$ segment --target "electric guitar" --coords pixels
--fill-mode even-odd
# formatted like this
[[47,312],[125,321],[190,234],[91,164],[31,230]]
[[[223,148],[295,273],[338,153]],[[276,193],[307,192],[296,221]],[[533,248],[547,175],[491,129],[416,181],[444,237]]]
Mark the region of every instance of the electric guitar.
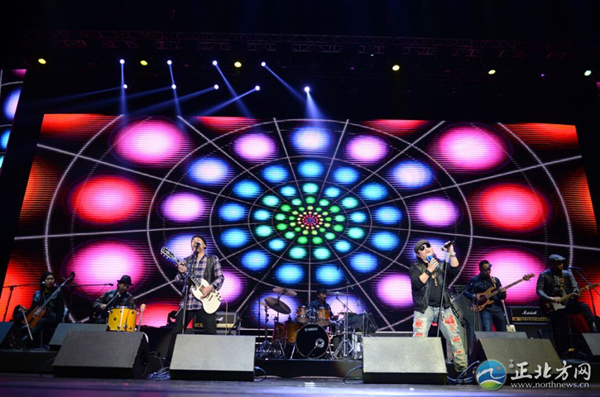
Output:
[[[493,304],[494,301],[491,299],[495,296],[500,293],[500,289],[496,289],[495,287],[491,287],[484,292],[476,294],[473,299],[469,304],[469,309],[475,312],[479,312],[483,310],[486,306]],[[524,276],[520,279],[502,288],[507,289],[523,281],[528,281],[535,276],[533,273]]]
[[[571,293],[564,296],[558,298],[556,302],[549,300],[542,300],[540,303],[540,308],[544,314],[548,314],[566,308],[566,304],[563,304],[563,302],[567,301],[575,295],[575,293]],[[580,293],[590,289],[598,287],[600,284],[596,283],[594,284],[588,285],[580,289]]]
[[[214,289],[204,298],[202,297],[204,293],[202,290],[210,285],[204,278],[197,279],[190,271],[189,279],[191,282],[191,292],[194,297],[201,302],[206,313],[211,314],[217,311],[221,304],[222,298],[218,291]],[[184,264],[166,247],[161,248],[161,254],[166,258],[178,264]]]

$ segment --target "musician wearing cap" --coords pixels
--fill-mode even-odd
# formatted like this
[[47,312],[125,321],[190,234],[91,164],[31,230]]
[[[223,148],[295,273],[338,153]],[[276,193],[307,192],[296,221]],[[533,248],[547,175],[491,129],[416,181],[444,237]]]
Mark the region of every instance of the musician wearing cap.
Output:
[[205,299],[214,291],[218,291],[224,283],[224,277],[221,265],[217,256],[206,254],[206,242],[203,237],[196,235],[191,240],[191,244],[192,254],[179,263],[177,267],[178,272],[173,283],[183,287],[182,301],[180,301],[179,310],[172,330],[170,342],[166,357],[167,363],[172,355],[175,343],[176,335],[181,332],[194,316],[198,316],[202,323],[207,334],[217,334],[216,316],[215,312],[207,313],[200,299],[197,298],[198,293],[194,294],[195,290],[192,284],[192,280],[205,280],[208,284],[200,289],[201,299]]
[[566,335],[568,324],[567,314],[582,314],[589,327],[591,332],[598,332],[597,324],[594,321],[594,317],[590,308],[587,304],[578,301],[580,294],[580,290],[572,272],[565,268],[566,259],[560,255],[556,254],[551,254],[548,259],[549,268],[542,272],[538,278],[537,283],[537,293],[541,300],[540,304],[543,312],[547,315],[551,322],[554,336],[555,346],[559,355],[565,354],[567,349],[566,342]]
[[[41,288],[34,293],[30,309],[23,313],[27,320],[23,317],[22,321],[26,324],[25,328],[30,327],[31,334],[26,328],[20,333],[23,341],[31,341],[34,346],[38,344],[41,332],[44,330],[54,330],[63,319],[64,313],[64,297],[62,293],[55,285],[55,275],[51,272],[45,272],[41,278]],[[48,339],[52,335],[44,335],[44,339]]]
[[491,298],[492,304],[486,304],[480,312],[481,316],[482,330],[491,333],[493,324],[497,332],[506,332],[507,325],[502,304],[502,301],[506,299],[506,291],[502,286],[500,280],[496,277],[491,276],[492,268],[492,264],[486,260],[479,261],[479,274],[471,279],[464,293],[469,300],[474,301],[477,299],[477,294],[481,294],[491,290],[498,290],[501,292]]
[[[427,337],[432,323],[437,322],[443,335],[450,345],[454,358],[453,362],[456,370],[460,372],[464,371],[468,364],[466,354],[460,334],[460,323],[452,311],[450,297],[447,287],[451,280],[459,274],[459,262],[456,256],[452,242],[446,243],[443,249],[447,251],[450,267],[443,261],[438,260],[429,241],[420,239],[415,246],[416,260],[409,269],[414,307],[413,337]],[[446,285],[442,286],[444,279],[444,271],[446,271]],[[442,314],[439,320],[440,309]],[[443,299],[443,309],[441,307]]]
[[327,290],[324,288],[318,288],[317,291],[317,299],[310,302],[309,307],[310,312],[314,313],[314,315],[321,314],[322,310],[324,310],[326,314],[322,317],[328,320],[337,318],[333,314],[331,307],[326,301],[327,295]]
[[94,322],[99,323],[106,323],[108,314],[111,309],[117,307],[124,307],[135,310],[136,304],[134,297],[127,291],[132,285],[132,278],[128,275],[123,275],[117,282],[117,289],[108,291],[98,298],[93,304],[93,308],[95,312],[95,317]]

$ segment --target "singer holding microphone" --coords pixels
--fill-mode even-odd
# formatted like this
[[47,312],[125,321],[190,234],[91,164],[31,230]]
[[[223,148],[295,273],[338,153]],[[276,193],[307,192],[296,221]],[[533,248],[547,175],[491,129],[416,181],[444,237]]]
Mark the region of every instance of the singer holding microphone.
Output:
[[436,321],[445,339],[450,345],[454,357],[453,361],[456,371],[460,373],[468,367],[468,361],[460,334],[460,323],[451,309],[451,301],[447,286],[459,273],[459,262],[455,254],[453,242],[447,242],[442,249],[446,252],[446,260],[440,261],[436,256],[430,242],[426,240],[419,240],[413,249],[416,255],[416,260],[409,269],[414,307],[413,337],[427,337],[432,323]]
[[93,308],[95,313],[93,322],[101,324],[107,322],[108,312],[115,307],[126,307],[130,309],[135,309],[136,303],[134,298],[128,291],[132,284],[131,276],[127,275],[123,275],[120,280],[117,281],[117,290],[110,290],[106,292],[93,303]]

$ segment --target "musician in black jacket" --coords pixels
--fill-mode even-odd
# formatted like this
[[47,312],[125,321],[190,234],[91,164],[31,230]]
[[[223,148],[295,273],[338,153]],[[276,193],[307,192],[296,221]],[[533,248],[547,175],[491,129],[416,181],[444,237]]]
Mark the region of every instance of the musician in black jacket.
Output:
[[493,303],[486,306],[480,313],[482,326],[482,330],[488,332],[492,332],[492,323],[498,332],[506,332],[506,320],[501,302],[506,298],[506,290],[502,288],[500,280],[496,277],[491,276],[492,264],[486,260],[482,260],[479,264],[479,274],[471,279],[464,293],[465,296],[473,302],[476,295],[484,292],[491,288],[494,290],[499,289],[501,292],[492,298]]
[[[30,308],[26,313],[27,315],[41,308],[46,309],[43,315],[31,329],[31,333],[34,339],[32,345],[38,346],[40,335],[43,330],[49,330],[53,332],[59,323],[63,321],[64,313],[64,297],[61,290],[54,294],[57,287],[55,285],[55,275],[51,272],[45,272],[41,278],[41,288],[34,293],[33,299]],[[29,333],[24,329],[22,340],[29,340]],[[52,335],[44,335],[44,339],[49,339]],[[30,321],[35,321],[32,317]]]
[[95,323],[106,323],[109,311],[113,308],[118,307],[125,307],[131,309],[135,309],[136,305],[135,298],[127,291],[132,285],[132,278],[128,275],[123,275],[120,280],[117,281],[117,289],[108,291],[106,292],[94,302],[93,307],[95,314]]
[[587,304],[578,301],[580,293],[577,283],[574,276],[570,270],[564,270],[566,259],[558,254],[551,254],[548,260],[550,268],[542,272],[537,281],[537,293],[543,302],[557,303],[559,298],[569,294],[573,294],[571,298],[561,304],[566,306],[557,310],[553,310],[547,314],[551,322],[554,336],[555,346],[559,355],[563,355],[567,351],[566,340],[566,334],[568,323],[567,314],[582,314],[589,327],[591,332],[598,332],[597,324],[595,323],[593,314]]

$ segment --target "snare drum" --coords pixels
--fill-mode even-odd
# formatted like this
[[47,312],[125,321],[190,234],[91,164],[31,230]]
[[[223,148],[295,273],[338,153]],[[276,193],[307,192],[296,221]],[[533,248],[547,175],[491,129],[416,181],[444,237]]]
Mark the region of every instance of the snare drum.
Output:
[[135,331],[137,316],[137,310],[128,308],[129,307],[120,306],[122,307],[116,307],[110,310],[108,317],[108,327],[110,331],[136,332]]
[[307,307],[305,306],[300,306],[297,308],[296,317],[296,322],[303,324],[307,323],[309,321],[308,316]]
[[319,307],[317,314],[316,323],[321,326],[324,327],[328,326],[330,322],[330,312],[327,308],[323,307]]

